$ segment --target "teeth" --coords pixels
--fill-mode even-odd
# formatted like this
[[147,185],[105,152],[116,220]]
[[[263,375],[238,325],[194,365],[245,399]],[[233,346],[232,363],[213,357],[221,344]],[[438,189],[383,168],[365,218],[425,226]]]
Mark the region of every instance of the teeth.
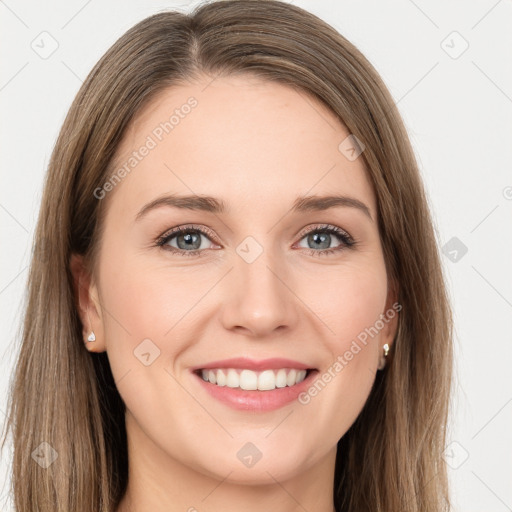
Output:
[[295,369],[291,369],[287,376],[287,385],[289,386],[293,385],[295,380],[296,380],[297,375],[297,371]]
[[286,386],[287,384],[287,376],[286,371],[285,369],[281,369],[277,371],[275,383],[276,383],[276,387],[281,388]]
[[[245,390],[254,390],[258,389],[258,383],[259,377],[255,372],[248,370],[242,370],[239,376],[239,382],[238,386],[231,386],[234,387],[239,387]],[[231,383],[236,383],[236,379],[234,376]],[[233,371],[235,370],[230,370]]]
[[[216,384],[220,386],[225,386],[227,382],[227,378],[226,375],[223,370],[218,370],[216,374]],[[212,373],[214,373],[213,370]]]
[[272,390],[283,387],[296,385],[304,380],[307,372],[306,370],[290,369],[284,368],[277,370],[265,370],[261,372],[256,372],[246,369],[239,370],[230,368],[228,369],[214,369],[202,370],[202,376],[203,380],[219,386],[226,386],[232,388],[240,388],[244,390]]
[[227,371],[227,376],[226,385],[229,387],[238,387],[239,385],[239,380],[238,375],[235,371],[231,369]]

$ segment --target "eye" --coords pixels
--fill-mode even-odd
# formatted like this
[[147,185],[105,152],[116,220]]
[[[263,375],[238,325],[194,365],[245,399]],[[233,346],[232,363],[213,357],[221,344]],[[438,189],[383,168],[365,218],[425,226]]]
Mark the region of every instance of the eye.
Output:
[[[156,245],[179,255],[188,256],[193,256],[200,255],[206,248],[201,248],[202,238],[211,239],[215,239],[213,232],[208,228],[192,225],[178,226],[168,231],[157,239]],[[346,232],[337,226],[329,225],[317,225],[301,233],[301,240],[306,238],[306,243],[311,245],[313,249],[307,248],[308,253],[315,256],[326,255],[334,253],[355,246],[357,242]],[[341,243],[337,246],[331,249],[331,242],[336,239]]]
[[[314,256],[320,256],[329,255],[343,250],[355,246],[356,244],[355,240],[346,232],[337,226],[327,225],[316,226],[302,234],[302,239],[306,239],[306,243],[308,246],[308,253]],[[341,242],[338,246],[331,248],[331,242],[336,239]],[[309,249],[310,245],[315,249]],[[316,250],[317,248],[323,250]]]
[[[214,238],[213,233],[207,228],[191,225],[187,226],[178,226],[168,231],[158,239],[156,244],[174,253],[177,253],[181,255],[192,256],[198,255],[202,251],[201,246],[202,237],[209,238]],[[174,240],[176,245],[173,244]]]

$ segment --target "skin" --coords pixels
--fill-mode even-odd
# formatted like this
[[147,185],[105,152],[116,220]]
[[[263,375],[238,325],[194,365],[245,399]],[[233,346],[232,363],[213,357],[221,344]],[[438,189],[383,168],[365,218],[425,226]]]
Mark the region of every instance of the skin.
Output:
[[[150,103],[130,126],[116,156],[120,166],[168,115],[194,95],[199,104],[102,200],[108,201],[105,229],[94,275],[88,275],[79,256],[73,255],[70,265],[78,288],[84,339],[94,329],[96,342],[84,344],[92,352],[107,351],[116,384],[127,407],[126,422],[130,467],[128,490],[117,511],[239,511],[299,511],[331,512],[336,444],[354,422],[367,399],[379,367],[384,365],[382,345],[391,344],[397,328],[396,314],[306,406],[295,402],[270,412],[238,411],[210,397],[191,373],[190,368],[213,360],[243,356],[259,359],[283,357],[299,360],[325,373],[363,330],[374,325],[396,300],[396,289],[388,282],[377,224],[376,200],[361,158],[350,162],[337,147],[350,133],[327,108],[306,94],[285,86],[248,77],[205,78],[198,83],[170,88]],[[160,206],[137,221],[136,216],[143,206],[166,193],[212,195],[225,201],[230,211],[222,214]],[[200,256],[174,254],[154,242],[170,228],[185,224],[210,227],[216,239],[201,234]],[[344,194],[359,199],[369,207],[373,221],[357,208],[340,207],[318,212],[289,213],[296,196]],[[349,249],[333,234],[327,248],[343,247],[340,251],[318,257],[326,245],[317,248],[303,231],[324,223],[344,229],[358,244]],[[147,367],[133,353],[144,339],[150,339],[161,354]],[[235,250],[250,235],[264,251],[250,264]],[[263,455],[250,469],[240,462],[236,452],[251,441]],[[178,249],[177,236],[167,243],[183,253],[190,249]]]

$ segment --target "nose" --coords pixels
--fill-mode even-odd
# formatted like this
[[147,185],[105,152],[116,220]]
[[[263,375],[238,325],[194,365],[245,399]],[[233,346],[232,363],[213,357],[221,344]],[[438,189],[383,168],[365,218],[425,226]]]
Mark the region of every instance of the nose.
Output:
[[297,305],[298,301],[293,292],[294,287],[289,273],[264,251],[256,260],[250,263],[239,257],[235,258],[234,267],[224,283],[224,302],[222,312],[222,321],[225,328],[232,331],[238,331],[253,337],[263,337],[272,335],[274,331],[289,329],[296,323],[298,316]]

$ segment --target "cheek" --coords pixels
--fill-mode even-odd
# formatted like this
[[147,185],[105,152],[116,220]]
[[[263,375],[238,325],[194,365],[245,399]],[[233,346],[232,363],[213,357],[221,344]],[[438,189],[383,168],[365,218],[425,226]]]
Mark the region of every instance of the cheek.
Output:
[[366,330],[373,326],[384,312],[387,290],[387,284],[385,268],[376,261],[373,266],[345,268],[339,272],[331,273],[321,294],[319,286],[314,293],[316,310],[329,328],[329,347],[334,357],[348,350],[352,341],[358,337],[363,338]]
[[[175,362],[180,360],[179,356],[190,344],[190,339],[184,335],[197,320],[194,316],[194,307],[212,284],[198,282],[192,277],[188,280],[183,270],[155,267],[135,257],[116,258],[112,251],[111,256],[103,265],[101,277],[102,303],[105,307],[104,320],[108,358],[117,387],[127,407],[138,418],[154,418],[156,424],[169,426],[168,417],[190,417],[191,397],[175,379]],[[201,411],[193,411],[199,418]],[[193,280],[194,286],[187,286]]]
[[[358,415],[367,399],[374,381],[377,361],[379,335],[374,326],[384,311],[387,289],[385,268],[376,261],[372,267],[359,268],[353,267],[332,275],[327,287],[323,287],[324,292],[322,301],[316,300],[314,308],[318,315],[329,328],[323,340],[330,357],[326,358],[317,378],[299,402],[310,412],[308,416],[313,423],[313,428],[323,429],[327,423],[334,441],[346,432]],[[319,287],[315,287],[318,294]]]
[[[113,250],[109,259],[105,259],[101,276],[102,301],[108,312],[105,316],[105,336],[109,361],[115,380],[119,379],[131,372],[123,382],[125,393],[129,382],[137,382],[135,391],[125,397],[129,400],[140,400],[144,394],[146,402],[137,406],[148,407],[153,397],[161,396],[163,390],[171,396],[176,396],[180,386],[175,383],[171,375],[180,375],[181,356],[201,339],[199,334],[211,309],[205,312],[205,298],[218,279],[218,275],[190,265],[174,266],[167,261],[152,262],[150,258],[137,255],[116,255]],[[160,408],[156,402],[155,409]]]
[[[130,371],[132,379],[134,372],[138,372],[140,367],[148,369],[154,366],[164,366],[163,362],[168,352],[168,348],[164,347],[163,340],[170,338],[173,327],[182,315],[180,304],[187,301],[176,287],[170,287],[169,279],[164,280],[165,272],[151,267],[146,258],[130,253],[123,243],[123,235],[115,236],[113,229],[105,237],[105,243],[102,249],[101,263],[99,277],[104,324],[106,348],[114,377],[118,379]],[[153,362],[146,368],[148,360]]]

